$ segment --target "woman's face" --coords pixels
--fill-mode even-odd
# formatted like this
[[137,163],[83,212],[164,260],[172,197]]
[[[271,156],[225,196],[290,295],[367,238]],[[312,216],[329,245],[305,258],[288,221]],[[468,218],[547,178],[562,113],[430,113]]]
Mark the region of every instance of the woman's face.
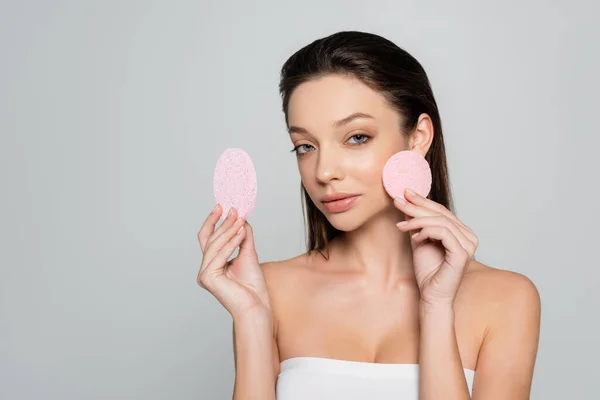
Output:
[[[399,114],[387,103],[381,95],[356,79],[339,75],[331,75],[300,84],[292,93],[288,109],[288,122],[291,140],[296,151],[301,180],[308,194],[316,206],[327,218],[334,227],[342,231],[350,231],[359,227],[375,214],[393,206],[392,200],[385,191],[382,181],[382,171],[387,159],[397,152],[406,149],[407,144],[401,131]],[[356,195],[349,206],[339,202],[336,206],[322,202],[323,196],[341,192]],[[358,117],[346,119],[361,112]]]

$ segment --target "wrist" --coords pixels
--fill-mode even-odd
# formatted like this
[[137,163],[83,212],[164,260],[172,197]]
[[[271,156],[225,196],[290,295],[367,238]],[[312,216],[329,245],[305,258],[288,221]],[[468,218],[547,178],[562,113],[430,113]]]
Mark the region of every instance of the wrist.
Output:
[[268,325],[272,327],[273,323],[273,319],[272,312],[266,309],[255,309],[244,312],[238,315],[232,315],[234,325],[238,326],[245,325]]
[[422,318],[431,316],[436,317],[450,316],[454,316],[454,303],[430,303],[421,301],[419,304],[419,313]]

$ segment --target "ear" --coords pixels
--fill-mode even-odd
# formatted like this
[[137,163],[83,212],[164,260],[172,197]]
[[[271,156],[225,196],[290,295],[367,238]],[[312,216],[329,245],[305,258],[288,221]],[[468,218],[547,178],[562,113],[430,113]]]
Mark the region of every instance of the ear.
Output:
[[425,113],[420,115],[414,130],[412,134],[410,135],[408,145],[409,143],[409,149],[417,152],[424,157],[427,153],[430,147],[433,140],[434,134],[434,129],[432,121],[429,115]]

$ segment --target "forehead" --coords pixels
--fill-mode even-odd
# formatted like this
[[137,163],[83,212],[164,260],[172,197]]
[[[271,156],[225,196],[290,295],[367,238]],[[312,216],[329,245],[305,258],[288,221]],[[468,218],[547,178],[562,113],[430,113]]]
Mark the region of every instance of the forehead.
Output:
[[390,118],[396,120],[396,112],[389,104],[380,93],[372,89],[356,78],[339,75],[329,75],[303,83],[296,88],[292,94],[288,106],[288,124],[306,127],[328,125],[353,113],[360,112],[371,114],[380,122]]

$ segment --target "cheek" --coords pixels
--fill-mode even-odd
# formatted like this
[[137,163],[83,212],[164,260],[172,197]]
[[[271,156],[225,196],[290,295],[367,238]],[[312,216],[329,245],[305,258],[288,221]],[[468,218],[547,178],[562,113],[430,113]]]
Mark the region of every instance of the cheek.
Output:
[[303,184],[307,184],[310,179],[310,174],[313,173],[314,169],[313,167],[309,165],[306,161],[299,161],[298,164],[298,170],[300,174]]
[[352,171],[352,175],[358,177],[363,182],[372,184],[376,183],[380,180],[384,165],[385,165],[385,160],[376,152],[365,151],[356,154],[356,156],[349,158],[346,168],[347,171]]
[[314,177],[314,166],[310,165],[306,160],[298,163],[298,170],[300,174],[301,182],[304,187],[310,196],[313,189],[313,187],[316,183]]

